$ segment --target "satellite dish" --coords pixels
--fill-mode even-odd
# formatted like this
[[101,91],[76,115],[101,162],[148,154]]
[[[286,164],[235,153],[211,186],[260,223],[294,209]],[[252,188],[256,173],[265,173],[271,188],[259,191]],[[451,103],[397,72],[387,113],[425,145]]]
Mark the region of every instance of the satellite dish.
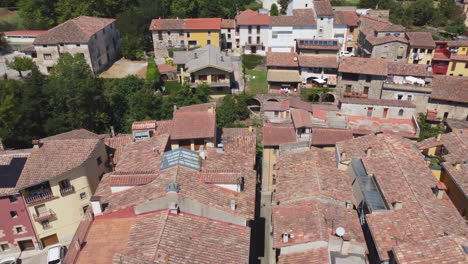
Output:
[[335,232],[337,236],[338,235],[340,237],[342,237],[345,233],[345,229],[341,227],[338,227]]

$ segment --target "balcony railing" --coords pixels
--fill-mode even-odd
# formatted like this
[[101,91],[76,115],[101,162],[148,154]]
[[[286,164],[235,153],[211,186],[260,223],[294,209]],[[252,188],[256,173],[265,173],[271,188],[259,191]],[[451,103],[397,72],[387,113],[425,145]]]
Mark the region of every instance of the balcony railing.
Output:
[[368,98],[368,95],[366,94],[350,93],[346,93],[345,92],[344,97],[349,97],[364,98]]
[[35,203],[42,202],[54,199],[55,197],[52,192],[52,191],[48,190],[50,191],[45,191],[39,194],[31,195],[27,196],[25,199],[25,200],[27,204],[31,204]]
[[50,219],[54,217],[55,217],[55,212],[52,211],[52,209],[50,209],[46,212],[41,214],[33,214],[33,217],[35,221],[40,222]]
[[60,192],[62,196],[66,196],[67,195],[75,192],[74,186],[67,186],[69,187],[62,188],[61,187]]

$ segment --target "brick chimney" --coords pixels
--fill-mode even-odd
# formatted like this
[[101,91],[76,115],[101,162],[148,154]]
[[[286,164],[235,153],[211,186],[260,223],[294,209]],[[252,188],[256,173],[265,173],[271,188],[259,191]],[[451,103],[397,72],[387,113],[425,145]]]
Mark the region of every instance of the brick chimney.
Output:
[[39,141],[41,140],[32,140],[32,144],[34,149],[39,149],[42,145],[43,144]]
[[438,181],[436,184],[435,189],[435,193],[437,198],[439,199],[443,198],[444,193],[447,189],[446,185],[442,182]]

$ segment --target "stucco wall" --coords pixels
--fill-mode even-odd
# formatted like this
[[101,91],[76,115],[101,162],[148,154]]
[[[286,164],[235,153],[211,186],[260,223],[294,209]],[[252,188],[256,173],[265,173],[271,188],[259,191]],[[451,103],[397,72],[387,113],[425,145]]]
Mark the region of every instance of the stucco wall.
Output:
[[366,75],[361,74],[358,81],[347,80],[343,80],[340,72],[338,75],[337,88],[337,92],[341,98],[345,93],[347,85],[351,85],[351,91],[362,95],[364,91],[364,87],[369,87],[369,91],[368,98],[373,99],[380,99],[383,82],[387,77],[381,76],[372,76],[370,82],[366,82]]
[[437,112],[437,118],[441,119],[442,120],[445,112],[448,112],[448,119],[465,120],[468,116],[468,103],[458,103],[440,100],[433,99],[429,99],[429,102],[427,108],[429,110],[436,110]]
[[[411,119],[415,112],[415,108],[400,107],[384,106],[377,105],[355,104],[351,104],[341,103],[341,113],[348,115],[361,116],[367,116],[368,110],[371,106],[373,108],[372,117],[383,118],[384,109],[387,108],[388,112],[386,118],[405,119]],[[403,110],[403,115],[399,116],[399,110]]]
[[[460,61],[450,61],[447,71],[447,75],[452,76],[468,76],[468,62]],[[454,65],[455,63],[455,67]]]
[[406,91],[402,91],[389,89],[385,89],[385,84],[384,87],[382,91],[382,95],[381,99],[389,99],[398,100],[399,95],[402,95],[401,100],[410,100],[409,96],[411,96],[411,100],[410,101],[416,105],[416,113],[425,113],[427,109],[428,101],[430,93],[430,89],[428,89],[428,92]]
[[269,26],[265,25],[260,26],[260,31],[261,32],[257,33],[257,28],[256,24],[251,26],[252,29],[250,35],[249,32],[249,26],[241,25],[243,26],[239,26],[239,41],[241,48],[244,48],[245,53],[249,54],[250,53],[250,47],[244,44],[248,43],[249,36],[251,37],[251,41],[252,43],[256,43],[257,41],[257,37],[260,37],[260,43],[262,43],[264,48],[262,50],[261,46],[257,46],[257,54],[264,55],[268,49],[269,45]]
[[403,63],[407,61],[407,49],[408,45],[404,43],[396,42],[389,42],[391,43],[387,43],[379,45],[373,46],[371,58],[380,58],[396,62]]
[[[408,55],[408,63],[414,64],[413,63],[416,58],[418,62],[417,64],[429,65],[431,63],[433,55],[435,51],[435,49],[421,48],[415,47],[411,47],[410,51]],[[420,61],[419,56],[419,54],[423,54],[424,54],[422,59]],[[415,53],[417,53],[418,54],[415,58]]]
[[[20,194],[14,194],[18,201],[10,202],[9,196],[0,197],[0,245],[7,243],[9,246],[9,250],[2,252],[0,249],[0,254],[12,252],[19,251],[17,240],[25,240],[32,239],[37,248],[37,242],[35,238],[35,232],[25,206],[23,198]],[[15,218],[11,218],[10,211],[14,211],[18,214]],[[20,226],[24,231],[21,233],[17,233],[15,228]]]

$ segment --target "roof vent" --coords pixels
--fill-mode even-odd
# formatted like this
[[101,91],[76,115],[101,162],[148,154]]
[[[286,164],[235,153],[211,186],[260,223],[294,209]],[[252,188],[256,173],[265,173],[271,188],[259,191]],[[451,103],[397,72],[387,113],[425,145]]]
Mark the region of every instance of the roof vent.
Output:
[[446,185],[442,182],[438,181],[436,184],[435,189],[435,193],[437,198],[439,199],[443,198],[443,195],[444,193],[447,189]]
[[179,193],[180,187],[178,183],[172,182],[174,183],[171,183],[167,184],[166,189],[166,193]]
[[236,201],[235,200],[231,200],[230,203],[231,210],[235,211],[237,207]]
[[395,201],[397,202],[393,202],[392,205],[394,210],[398,210],[402,209],[403,205],[403,202],[401,201]]
[[174,214],[178,214],[179,212],[179,207],[177,203],[173,202],[172,201],[169,205],[169,207],[170,213]]
[[353,203],[350,201],[346,201],[345,204],[346,208],[351,209],[355,208],[354,207]]
[[224,152],[224,148],[223,143],[222,145],[221,143],[217,145],[217,152],[219,153],[223,153]]

